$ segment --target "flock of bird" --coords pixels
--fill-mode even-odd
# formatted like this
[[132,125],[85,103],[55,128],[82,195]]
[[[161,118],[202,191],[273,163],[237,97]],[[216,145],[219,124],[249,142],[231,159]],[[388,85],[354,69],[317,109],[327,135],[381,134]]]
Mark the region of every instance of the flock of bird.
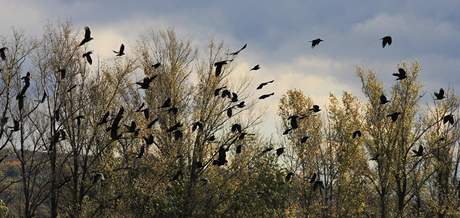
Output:
[[[140,129],[135,121],[131,121],[128,125],[124,124],[125,132],[120,132],[121,122],[125,111],[122,106],[111,120],[111,114],[108,110],[97,123],[98,126],[110,123],[106,131],[110,133],[110,137],[115,141],[123,138],[124,133],[132,134],[134,137],[138,137]],[[235,104],[225,110],[227,116],[232,117],[234,108],[245,108],[245,102],[238,99],[238,94],[223,86],[214,90],[214,96],[229,100]],[[308,116],[313,115],[321,111],[319,105],[313,105],[306,114],[296,114],[290,115],[287,119],[289,126],[282,134],[287,135],[299,128],[299,123]],[[21,78],[24,82],[24,86],[16,97],[19,110],[23,109],[25,94],[30,85],[30,71],[25,76]],[[143,102],[135,111],[143,114],[147,122],[146,128],[151,129],[159,120],[159,118],[150,119],[150,110]],[[231,146],[220,146],[217,155],[217,159],[213,160],[212,165],[221,166],[227,164],[226,154],[229,150]],[[161,111],[175,115],[180,110],[173,103],[172,99],[169,97],[164,100],[162,105],[157,108]],[[165,130],[167,133],[172,135],[175,140],[180,140],[183,136],[182,130],[183,125],[180,121]],[[145,153],[147,147],[155,143],[154,136],[151,134],[143,137],[144,143],[140,148],[137,158],[142,158]],[[141,89],[147,90],[158,75],[148,76],[135,83]],[[215,71],[215,76],[218,77],[223,73],[223,67],[233,61],[233,59],[218,61],[214,63]],[[231,127],[231,132],[240,134],[235,139],[242,140],[246,136],[251,134],[244,132],[240,124],[233,124]],[[314,190],[318,188],[322,189],[324,186],[318,175],[314,173],[309,180],[313,185]],[[85,32],[84,37],[78,46],[80,47],[93,40],[89,26],[84,28]],[[396,80],[401,81],[407,78],[407,73],[403,68],[399,68],[397,73],[392,74],[396,77]],[[55,142],[66,139],[66,134],[64,130],[58,130],[52,140]],[[196,121],[191,126],[192,132],[203,130],[205,124],[200,121]],[[82,56],[90,66],[92,63],[92,51],[86,51]],[[396,122],[401,114],[398,110],[387,115],[392,122]],[[391,36],[386,36],[381,39],[383,48],[392,44],[392,40]],[[454,118],[452,113],[443,117],[443,123],[454,124]],[[442,87],[439,91],[434,93],[436,100],[441,100],[445,98],[445,93]],[[412,150],[415,157],[420,157],[424,155],[424,148],[420,145],[418,150]],[[20,130],[20,124],[18,120],[14,120],[13,125],[8,127],[13,132]],[[117,57],[125,55],[125,47],[122,43],[118,51],[113,51]],[[247,48],[247,43],[238,50],[227,54],[229,56],[234,57]],[[379,100],[380,105],[385,105],[391,101],[382,93]],[[3,46],[0,50],[0,57],[3,62],[7,59],[5,52],[9,49]],[[310,41],[313,49],[325,40],[319,38]],[[2,136],[4,126],[8,121],[8,117],[3,117],[0,121],[1,132],[0,137]],[[259,90],[270,84],[274,83],[274,79],[259,84],[256,89]],[[362,136],[361,130],[357,130],[352,133],[353,140]],[[276,94],[273,92],[260,95],[259,99],[265,99]],[[277,157],[281,156],[284,152],[285,148],[281,147],[275,150]],[[300,138],[299,142],[303,144],[308,141],[309,137],[307,134]],[[66,69],[58,69],[61,79],[65,79]],[[59,123],[59,107],[54,113],[53,119]],[[74,118],[79,126],[84,116],[80,115]],[[289,181],[296,174],[289,172],[284,180]],[[269,147],[262,151],[261,155],[270,152],[275,148]],[[242,143],[236,147],[235,153],[239,154],[242,150]],[[155,70],[162,66],[159,62],[150,66]],[[48,95],[44,92],[42,99],[37,101],[42,104]],[[255,71],[262,68],[258,64],[249,69]],[[205,139],[208,141],[213,141],[217,138],[213,135]],[[66,91],[69,92],[77,86],[75,84]],[[378,154],[370,160],[378,160]],[[203,167],[202,163],[198,163],[199,167]],[[178,178],[176,174],[173,178]]]

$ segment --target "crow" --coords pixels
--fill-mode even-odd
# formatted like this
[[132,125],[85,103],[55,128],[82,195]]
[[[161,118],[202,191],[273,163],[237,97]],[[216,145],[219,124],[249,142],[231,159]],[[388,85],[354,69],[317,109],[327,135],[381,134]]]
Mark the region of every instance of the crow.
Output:
[[454,124],[454,116],[452,114],[448,114],[450,115],[447,115],[443,117],[443,122],[444,124],[449,123],[452,125]]
[[30,85],[30,77],[31,75],[29,71],[28,73],[27,71],[26,76],[21,77],[22,80],[24,80],[25,87],[29,87]]
[[120,49],[119,47],[119,51],[114,51],[116,50],[112,51],[117,55],[115,56],[121,56],[125,55],[124,51],[125,47],[124,44],[121,44]]
[[226,111],[227,117],[231,118],[230,117],[234,114],[233,113],[232,107],[228,108]]
[[159,62],[156,63],[151,66],[155,69],[159,68],[161,65],[161,63]]
[[269,147],[265,149],[260,153],[263,154],[267,153],[273,150],[275,148],[271,147]]
[[262,95],[258,98],[262,100],[263,99],[265,99],[275,94],[274,93],[274,92],[271,93]]
[[445,98],[445,93],[443,88],[440,88],[439,92],[434,92],[434,94],[436,98],[435,100],[441,100]]
[[215,71],[215,75],[216,77],[220,76],[221,72],[222,74],[222,69],[223,65],[225,65],[234,60],[225,60],[223,61],[215,62],[214,65],[216,67]]
[[397,120],[398,118],[401,113],[399,112],[394,112],[388,115],[387,116],[387,117],[391,117],[392,122],[398,121]]
[[202,122],[198,121],[196,123],[195,121],[192,125],[192,132],[193,132],[198,129],[198,130],[202,130],[204,125],[203,124]]
[[288,117],[288,119],[290,122],[291,128],[293,129],[297,129],[298,127],[298,122],[299,116],[297,115],[292,115]]
[[226,88],[226,86],[224,86],[219,88],[218,88],[214,90],[214,96],[218,96],[219,95],[221,90]]
[[278,157],[284,153],[284,147],[283,147],[276,149],[276,154]]
[[87,26],[83,29],[85,29],[85,33],[84,38],[79,45],[80,46],[84,45],[85,44],[93,39],[91,36],[91,32],[89,27]]
[[88,65],[92,65],[92,58],[91,57],[92,51],[89,51],[85,53],[81,56],[87,59],[85,60],[90,64]]
[[236,148],[236,152],[235,150],[236,154],[240,154],[242,150],[243,144],[238,145]]
[[385,46],[393,44],[392,43],[392,37],[390,36],[383,36],[385,37],[381,38],[382,42],[382,47],[385,48]]
[[245,101],[241,101],[241,102],[235,105],[235,107],[242,108],[246,106],[245,103]]
[[3,47],[1,48],[0,49],[0,57],[4,62],[6,60],[6,56],[5,51],[9,49],[7,47]]
[[258,64],[256,65],[249,70],[251,71],[255,71],[260,69],[260,65]]
[[259,84],[257,88],[257,90],[261,89],[265,86],[269,84],[274,82],[274,80],[269,81],[265,82]]
[[389,102],[390,102],[384,94],[383,93],[380,97],[380,104],[383,105]]
[[317,46],[317,44],[318,46],[320,42],[325,41],[319,38],[318,38],[316,39],[315,39],[311,41],[308,42],[311,42],[311,48],[313,48]]
[[221,96],[223,98],[228,97],[226,98],[231,98],[232,96],[230,91],[226,89],[222,91]]
[[418,149],[418,150],[413,149],[412,152],[415,154],[412,156],[416,157],[420,157],[423,156],[424,152],[424,148],[421,144]]
[[398,73],[393,73],[392,75],[396,77],[398,78],[395,80],[402,80],[406,78],[407,78],[407,74],[405,70],[403,68],[399,68],[398,71]]
[[231,128],[231,132],[234,133],[236,132],[241,133],[242,131],[242,126],[239,124],[233,124]]
[[247,44],[244,44],[240,49],[234,52],[227,54],[228,55],[236,56],[237,55],[243,50],[247,47]]
[[237,102],[238,100],[238,95],[234,92],[232,92],[231,102]]
[[320,107],[317,105],[313,105],[312,108],[309,109],[309,110],[314,112],[315,113],[319,112],[320,111],[321,111]]
[[147,89],[149,88],[151,83],[157,76],[158,75],[155,75],[151,77],[146,77],[141,81],[135,83],[140,86],[140,89]]

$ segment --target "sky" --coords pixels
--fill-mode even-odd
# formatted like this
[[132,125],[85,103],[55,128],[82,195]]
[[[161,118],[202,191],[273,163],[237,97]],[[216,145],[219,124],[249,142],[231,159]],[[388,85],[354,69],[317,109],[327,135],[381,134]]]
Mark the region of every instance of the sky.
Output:
[[[262,131],[268,135],[272,134],[278,120],[275,116],[279,99],[288,89],[300,89],[318,104],[324,107],[330,93],[341,95],[343,91],[348,91],[362,98],[360,82],[355,73],[356,66],[362,66],[375,71],[380,79],[389,86],[395,81],[391,74],[397,70],[397,65],[403,61],[410,62],[418,61],[422,65],[421,80],[427,93],[431,93],[441,87],[457,88],[460,83],[460,0],[423,1],[419,0],[394,0],[376,1],[354,0],[325,0],[321,1],[297,0],[235,0],[229,1],[213,0],[198,0],[194,1],[178,0],[139,0],[135,1],[107,0],[0,0],[0,35],[8,36],[13,28],[23,31],[32,36],[39,36],[47,23],[69,21],[83,33],[83,26],[90,26],[95,39],[91,42],[97,55],[101,57],[113,55],[112,51],[124,43],[128,54],[138,38],[149,30],[163,30],[173,28],[179,36],[190,40],[199,49],[205,50],[209,40],[224,41],[226,47],[232,50],[237,49],[247,42],[248,47],[238,58],[236,69],[240,74],[247,74],[255,84],[264,81],[274,79],[276,83],[264,89],[266,93],[274,91],[276,96],[261,103],[260,109],[266,111]],[[393,38],[393,45],[382,49],[380,38],[390,34]],[[325,41],[312,50],[307,41],[320,37]],[[260,64],[261,70],[253,72],[246,71],[255,64]]]

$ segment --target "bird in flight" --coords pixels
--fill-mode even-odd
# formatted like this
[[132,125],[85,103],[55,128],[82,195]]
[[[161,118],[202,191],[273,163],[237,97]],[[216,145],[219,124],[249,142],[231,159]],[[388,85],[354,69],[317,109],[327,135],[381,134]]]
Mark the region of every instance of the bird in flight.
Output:
[[454,116],[452,114],[448,114],[450,115],[447,115],[443,117],[443,122],[444,124],[449,123],[452,125],[454,124]]
[[398,118],[401,113],[399,112],[394,112],[386,116],[389,117],[390,117],[392,121],[393,122],[397,121]]
[[121,56],[125,55],[124,51],[125,47],[124,44],[121,44],[120,49],[119,47],[119,51],[114,51],[116,50],[112,51],[117,55],[115,56]]
[[318,38],[316,39],[315,39],[311,41],[308,42],[311,42],[311,48],[313,48],[320,44],[320,42],[325,41],[319,38]]
[[412,156],[416,157],[420,157],[423,156],[424,152],[424,148],[421,144],[418,149],[418,150],[413,149],[412,152],[415,154]]
[[240,49],[234,52],[227,54],[230,55],[236,56],[237,55],[243,50],[247,47],[247,44],[244,44]]
[[84,45],[85,44],[93,39],[91,36],[91,32],[89,27],[87,26],[83,29],[85,29],[85,33],[84,38],[79,45],[80,46]]
[[216,67],[215,71],[215,75],[216,77],[220,76],[221,72],[222,74],[222,69],[223,65],[225,65],[234,60],[225,60],[223,61],[215,62],[214,65]]
[[92,64],[92,58],[91,57],[92,51],[89,51],[85,53],[81,56],[87,59],[86,60],[91,66]]
[[269,84],[274,82],[274,80],[269,81],[265,82],[259,84],[257,88],[257,90],[261,89],[265,86]]
[[406,72],[403,68],[399,68],[398,71],[398,73],[393,73],[393,76],[397,77],[396,81],[397,80],[402,80],[406,78],[407,78]]
[[260,69],[260,65],[258,64],[256,65],[249,70],[251,71],[255,71]]
[[435,100],[441,100],[445,98],[445,93],[443,88],[440,88],[439,92],[434,92],[434,94],[436,98]]
[[260,96],[259,99],[265,99],[275,94],[274,93],[273,91],[272,93],[266,94]]
[[392,44],[392,37],[390,36],[383,36],[385,37],[381,38],[382,42],[382,47],[385,48],[388,44],[388,46]]
[[312,108],[309,109],[309,110],[314,112],[315,113],[319,112],[320,111],[321,111],[320,107],[317,105],[313,105]]
[[384,94],[383,93],[380,97],[380,104],[383,105],[390,102]]
[[9,49],[7,47],[3,47],[1,48],[0,49],[0,57],[4,62],[6,60],[6,56],[5,51]]

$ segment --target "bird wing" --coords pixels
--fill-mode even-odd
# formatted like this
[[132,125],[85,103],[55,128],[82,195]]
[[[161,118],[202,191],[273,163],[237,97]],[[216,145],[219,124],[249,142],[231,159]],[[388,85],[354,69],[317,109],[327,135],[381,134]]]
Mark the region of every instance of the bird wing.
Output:
[[91,37],[91,32],[89,27],[87,25],[85,28],[85,38],[87,39]]

